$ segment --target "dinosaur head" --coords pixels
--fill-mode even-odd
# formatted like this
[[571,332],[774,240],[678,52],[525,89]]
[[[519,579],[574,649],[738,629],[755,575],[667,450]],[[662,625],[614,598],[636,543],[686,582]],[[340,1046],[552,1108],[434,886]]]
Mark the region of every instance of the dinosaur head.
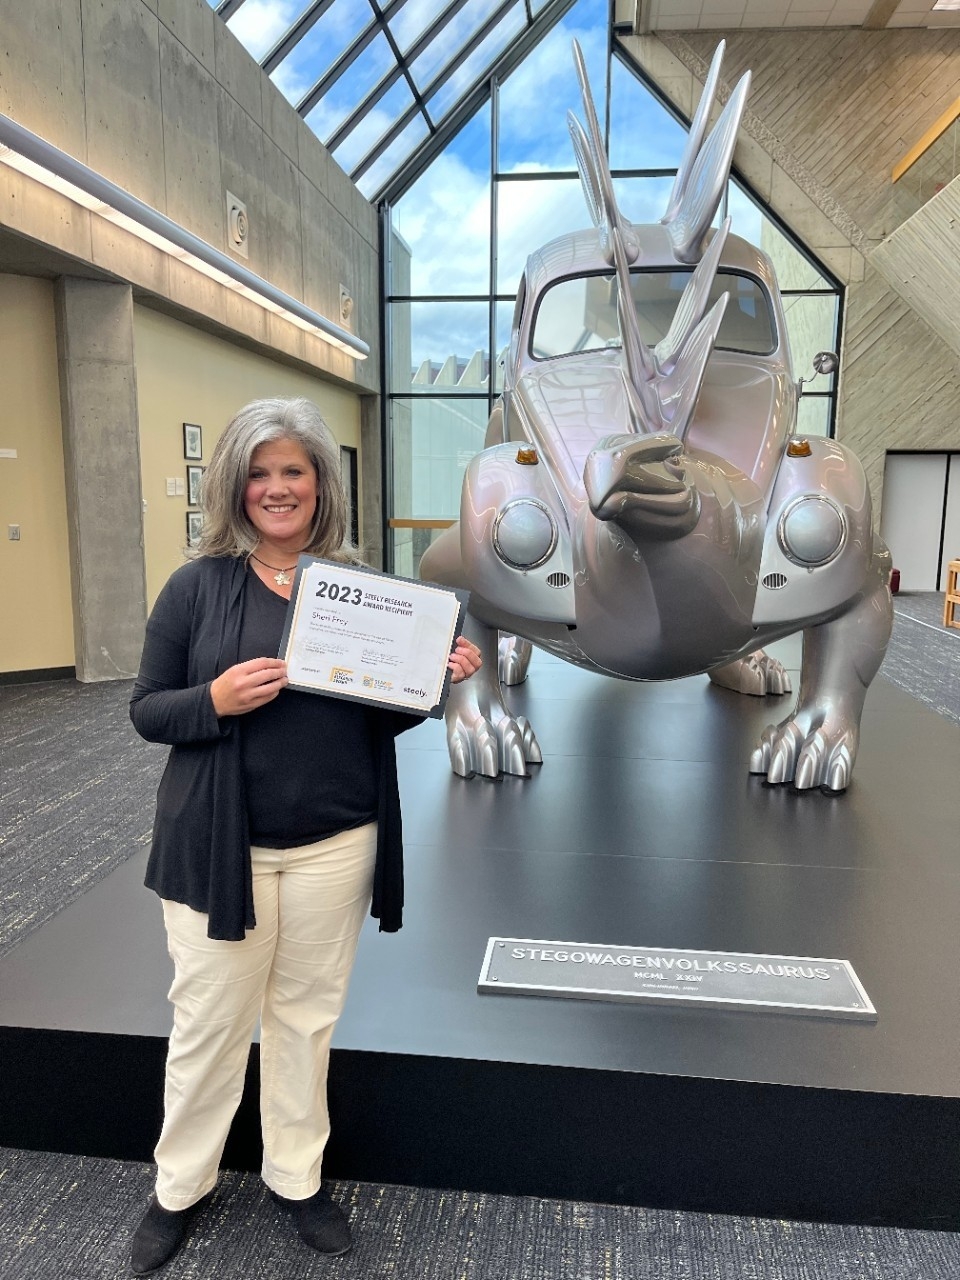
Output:
[[617,434],[601,441],[588,455],[584,469],[584,484],[591,509],[598,520],[612,522],[624,528],[635,541],[676,539],[688,533],[696,526],[701,511],[697,488],[687,477],[681,441],[668,432],[653,435]]

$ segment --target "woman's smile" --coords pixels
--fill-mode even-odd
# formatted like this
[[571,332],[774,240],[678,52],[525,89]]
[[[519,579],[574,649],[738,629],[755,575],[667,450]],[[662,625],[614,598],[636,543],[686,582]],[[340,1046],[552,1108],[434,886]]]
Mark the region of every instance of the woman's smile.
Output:
[[308,543],[316,511],[318,478],[316,470],[303,448],[296,441],[280,439],[257,447],[252,456],[244,496],[245,512],[260,536],[262,549],[285,553],[298,552]]

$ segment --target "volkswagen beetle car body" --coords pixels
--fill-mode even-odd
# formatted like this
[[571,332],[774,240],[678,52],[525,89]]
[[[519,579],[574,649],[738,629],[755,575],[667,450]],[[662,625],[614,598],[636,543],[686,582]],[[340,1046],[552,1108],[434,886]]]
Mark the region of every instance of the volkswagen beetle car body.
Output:
[[[574,147],[594,227],[558,238],[530,255],[518,294],[500,398],[490,418],[484,449],[466,468],[459,523],[440,537],[421,561],[423,577],[471,589],[470,628],[485,653],[482,672],[453,691],[446,712],[451,761],[458,774],[522,773],[541,756],[532,726],[508,711],[497,675],[497,631],[509,633],[581,666],[626,679],[663,679],[707,671],[715,681],[752,692],[785,692],[787,674],[757,646],[803,629],[804,653],[798,704],[791,717],[765,731],[749,766],[772,781],[839,792],[849,784],[865,691],[881,662],[890,630],[889,555],[873,531],[869,491],[858,459],[836,441],[795,435],[798,389],[791,370],[782,305],[771,261],[758,249],[713,223],[726,180],[750,76],[743,77],[708,136],[706,126],[724,49],[719,46],[666,213],[659,225],[633,226],[618,210],[579,49],[575,48],[587,127],[569,118]],[[526,645],[514,639],[504,646],[508,683],[522,674]]]

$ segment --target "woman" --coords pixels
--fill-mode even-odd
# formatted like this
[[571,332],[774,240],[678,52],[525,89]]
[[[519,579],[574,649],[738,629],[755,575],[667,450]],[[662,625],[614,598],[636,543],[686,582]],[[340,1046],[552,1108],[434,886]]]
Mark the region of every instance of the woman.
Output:
[[[342,1008],[361,924],[369,907],[387,932],[400,928],[402,900],[401,830],[394,738],[421,720],[414,715],[288,690],[285,664],[276,658],[297,557],[302,552],[346,562],[358,560],[345,538],[345,500],[339,477],[339,450],[316,408],[306,400],[256,401],[239,412],[220,437],[203,483],[204,525],[198,556],[172,574],[149,618],[141,667],[131,700],[131,718],[142,737],[173,746],[161,783],[146,884],[160,895],[175,974],[170,997],[176,1011],[168,1054],[156,1193],[133,1239],[131,1265],[138,1275],[158,1269],[176,1253],[213,1188],[230,1123],[239,1102],[252,1032],[261,1019],[261,1115],[264,1144],[263,1178],[274,1197],[294,1212],[300,1237],[324,1254],[339,1254],[351,1247],[348,1222],[320,1184],[321,1160],[329,1129],[326,1079],[331,1033]],[[480,667],[480,651],[461,637],[449,662],[454,682]]]

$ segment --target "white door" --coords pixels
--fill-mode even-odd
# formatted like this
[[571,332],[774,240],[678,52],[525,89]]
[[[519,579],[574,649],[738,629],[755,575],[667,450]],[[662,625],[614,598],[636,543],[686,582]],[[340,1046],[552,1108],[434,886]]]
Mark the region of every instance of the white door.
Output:
[[[948,458],[946,453],[912,454],[887,453],[885,468],[880,535],[891,550],[894,568],[900,571],[900,589],[904,591],[936,591],[938,587],[938,569],[943,528],[943,510]],[[956,478],[960,481],[960,467]]]

